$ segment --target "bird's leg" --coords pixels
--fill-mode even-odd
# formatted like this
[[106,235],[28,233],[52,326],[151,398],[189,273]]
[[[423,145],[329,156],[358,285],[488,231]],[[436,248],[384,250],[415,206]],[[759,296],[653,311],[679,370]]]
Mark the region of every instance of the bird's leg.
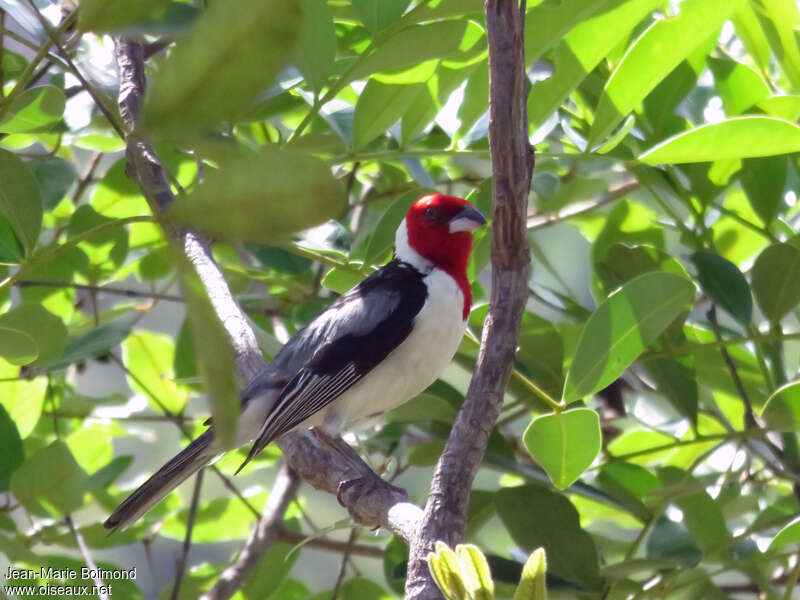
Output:
[[356,475],[340,482],[337,494],[337,498],[342,506],[349,506],[342,498],[352,492],[360,494],[368,493],[378,487],[392,488],[397,493],[407,497],[406,491],[386,482],[370,468],[346,442],[337,436],[332,436],[320,427],[314,427],[312,430],[321,443],[341,457]]

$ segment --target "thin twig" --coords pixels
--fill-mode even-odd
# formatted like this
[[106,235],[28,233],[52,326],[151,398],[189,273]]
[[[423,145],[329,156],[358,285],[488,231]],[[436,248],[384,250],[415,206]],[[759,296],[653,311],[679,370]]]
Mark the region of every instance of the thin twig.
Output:
[[362,544],[351,544],[330,539],[323,537],[316,537],[308,540],[308,535],[288,529],[282,528],[279,533],[279,539],[290,543],[297,544],[302,543],[306,546],[321,550],[333,552],[342,553],[349,549],[351,555],[380,559],[384,558],[384,550],[380,547],[376,545]]
[[358,528],[353,528],[350,533],[346,547],[342,557],[339,571],[335,585],[331,594],[331,600],[337,600],[346,572],[346,568],[349,560],[353,545],[358,535]]
[[64,519],[72,534],[75,537],[79,550],[87,565],[93,574],[92,578],[97,589],[98,597],[102,600],[110,600],[110,595],[108,592],[103,580],[99,575],[99,570],[89,551],[89,549],[82,535],[75,526],[70,514],[64,517]]
[[568,206],[561,210],[545,214],[538,214],[527,218],[527,226],[529,231],[541,229],[580,215],[586,214],[624,197],[636,190],[640,187],[640,183],[637,181],[623,183],[617,187],[611,189],[598,199],[574,204]]
[[202,596],[200,600],[221,600],[229,598],[235,593],[242,584],[247,576],[257,565],[261,557],[279,537],[283,526],[283,516],[288,506],[293,499],[300,484],[300,479],[293,471],[284,465],[281,469],[276,479],[262,515],[253,531],[237,557],[233,562],[221,575],[211,590]]
[[[743,403],[745,410],[745,426],[749,429],[758,427],[753,408],[748,394],[739,375],[738,370],[726,347],[723,344],[720,348],[720,352],[727,367],[739,395]],[[719,342],[723,339],[716,315],[716,306],[712,304],[706,315],[712,328],[713,333]]]
[[181,557],[176,570],[175,581],[170,598],[174,600],[178,599],[183,578],[185,574],[189,552],[191,548],[192,534],[197,513],[204,472],[204,469],[200,469],[196,476],[194,486],[189,512],[187,519],[186,531],[183,543]]
[[87,291],[94,293],[103,293],[128,297],[163,300],[181,303],[184,301],[182,297],[174,295],[128,289],[82,284],[72,282],[60,281],[38,280],[30,280],[26,279],[17,281],[14,284],[19,287],[42,287],[65,288],[72,288]]

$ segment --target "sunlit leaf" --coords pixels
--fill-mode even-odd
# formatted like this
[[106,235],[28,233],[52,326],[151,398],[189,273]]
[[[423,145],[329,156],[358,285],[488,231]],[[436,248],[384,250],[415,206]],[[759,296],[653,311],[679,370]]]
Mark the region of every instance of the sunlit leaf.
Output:
[[18,96],[12,103],[8,109],[6,115],[0,125],[0,133],[18,133],[35,131],[53,124],[60,120],[64,112],[66,99],[62,90],[52,85],[47,85],[30,88]]
[[602,440],[598,415],[593,409],[579,408],[553,414],[540,415],[532,421],[523,434],[523,443],[534,458],[546,471],[558,489],[564,489],[576,481],[592,463],[600,450]]
[[720,122],[701,126],[667,140],[640,155],[637,159],[647,164],[674,163],[687,163],[779,155],[800,151],[800,127],[790,122],[770,117],[750,116],[734,118]]
[[597,108],[589,139],[589,145],[593,146],[605,137],[652,91],[654,87],[698,46],[707,40],[730,16],[743,0],[687,0],[680,4],[678,15],[656,21],[632,44],[608,80]]

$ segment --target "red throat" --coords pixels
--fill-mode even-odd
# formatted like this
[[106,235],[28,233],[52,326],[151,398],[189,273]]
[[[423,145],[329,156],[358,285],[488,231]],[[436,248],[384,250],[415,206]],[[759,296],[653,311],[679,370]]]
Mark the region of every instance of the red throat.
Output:
[[[467,277],[467,268],[473,240],[473,233],[466,231],[450,232],[447,220],[441,223],[431,222],[423,216],[425,209],[432,203],[448,218],[470,204],[461,198],[438,195],[439,194],[425,197],[416,203],[407,214],[406,221],[409,246],[422,256],[453,277],[460,289],[464,298],[463,317],[466,321],[470,311],[472,299],[471,287]],[[425,200],[430,198],[434,199],[426,204]]]

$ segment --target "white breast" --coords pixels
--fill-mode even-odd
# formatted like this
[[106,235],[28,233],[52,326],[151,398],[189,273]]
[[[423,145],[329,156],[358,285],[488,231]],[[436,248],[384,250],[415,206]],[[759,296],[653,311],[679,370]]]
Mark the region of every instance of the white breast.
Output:
[[466,323],[462,318],[463,294],[453,278],[448,273],[434,268],[425,279],[428,290],[428,296],[414,323],[414,327],[409,337],[381,363],[356,384],[338,398],[325,409],[314,415],[301,425],[305,427],[321,425],[331,433],[337,433],[344,426],[355,423],[361,419],[387,411],[409,400],[421,392],[437,379],[453,358],[465,331]]

